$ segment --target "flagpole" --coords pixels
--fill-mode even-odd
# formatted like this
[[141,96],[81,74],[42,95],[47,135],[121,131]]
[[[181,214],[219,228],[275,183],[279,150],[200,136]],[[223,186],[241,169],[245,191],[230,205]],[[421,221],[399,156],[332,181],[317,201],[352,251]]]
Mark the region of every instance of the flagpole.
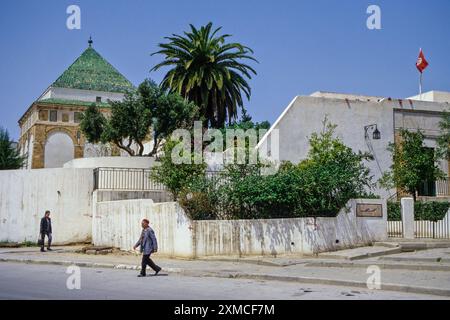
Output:
[[420,100],[422,97],[422,78],[423,74],[424,73],[420,72],[419,86],[419,90]]

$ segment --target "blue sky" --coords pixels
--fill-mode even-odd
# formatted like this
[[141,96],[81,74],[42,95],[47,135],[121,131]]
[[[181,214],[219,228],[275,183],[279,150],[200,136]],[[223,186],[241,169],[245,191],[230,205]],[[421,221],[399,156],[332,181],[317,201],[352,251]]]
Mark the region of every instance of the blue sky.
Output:
[[[450,0],[394,0],[387,1],[341,0],[288,1],[238,0],[217,1],[211,0],[172,1],[138,0],[94,0],[87,1],[44,0],[38,1],[2,0],[0,14],[0,88],[2,97],[0,107],[0,126],[6,127],[14,139],[18,139],[19,131],[17,121],[30,105],[86,48],[89,35],[93,36],[94,48],[136,85],[148,76],[158,82],[162,79],[165,70],[149,73],[150,68],[161,60],[160,56],[150,56],[164,36],[184,32],[190,23],[199,26],[211,21],[225,32],[233,35],[232,39],[252,47],[260,64],[253,65],[259,74],[249,81],[254,93],[246,106],[255,121],[268,120],[273,123],[293,97],[299,94],[309,94],[318,90],[398,97],[407,97],[418,93],[418,73],[414,65],[421,46],[431,66],[424,73],[424,90],[450,90]],[[81,30],[67,30],[66,25],[66,9],[71,3],[81,7]],[[380,5],[382,30],[370,30],[366,28],[367,7],[372,4]]]

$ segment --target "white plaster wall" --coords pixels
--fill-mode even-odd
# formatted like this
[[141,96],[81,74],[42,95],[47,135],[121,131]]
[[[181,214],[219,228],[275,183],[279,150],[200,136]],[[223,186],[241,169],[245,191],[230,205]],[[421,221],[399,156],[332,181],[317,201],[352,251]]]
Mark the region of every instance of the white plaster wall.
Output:
[[64,164],[64,168],[96,168],[100,167],[117,168],[131,168],[148,169],[152,167],[155,163],[155,159],[152,157],[120,157],[102,157],[82,158],[74,159]]
[[89,241],[91,237],[92,207],[91,193],[93,188],[93,171],[89,169],[37,169],[35,170],[14,170],[0,171],[0,241],[20,242],[27,241],[37,241],[40,220],[46,209],[51,211],[54,244],[58,244]]
[[[143,218],[149,219],[151,227],[154,229],[158,241],[159,253],[163,255],[191,258],[193,250],[192,232],[190,228],[192,222],[184,213],[175,202],[159,203],[155,203],[149,199],[141,199],[137,200],[127,200],[103,202],[98,202],[95,207],[92,226],[93,242],[96,245],[114,246],[123,250],[131,250],[141,234],[141,222]],[[94,192],[94,202],[97,195]]]
[[[286,219],[192,221],[175,202],[171,202],[155,204],[152,200],[139,199],[118,201],[100,202],[95,206],[93,223],[93,240],[95,245],[105,245],[117,247],[129,251],[140,235],[140,222],[145,216],[149,219],[158,237],[160,253],[171,256],[185,257],[190,258],[194,257],[217,256],[225,255],[232,256],[248,256],[255,255],[272,256],[296,254],[303,254],[308,255],[328,251],[370,244],[375,241],[382,241],[387,239],[387,215],[385,201],[381,200],[353,200],[334,218],[308,218]],[[362,218],[356,217],[356,206],[358,202],[383,204],[383,218]],[[94,192],[94,202],[97,202],[97,192]]]
[[[389,99],[378,101],[372,97],[358,97],[354,95],[331,95],[303,96],[297,96],[283,112],[262,140],[258,147],[262,156],[267,156],[270,144],[275,145],[275,140],[279,141],[279,154],[273,156],[274,150],[272,150],[272,159],[280,160],[287,160],[296,163],[306,158],[309,150],[308,140],[312,133],[319,132],[323,129],[322,122],[327,115],[329,122],[337,125],[336,133],[343,141],[347,145],[356,151],[372,151],[377,161],[369,161],[368,165],[374,178],[374,182],[378,181],[384,171],[388,170],[391,164],[391,154],[386,150],[389,143],[394,141],[394,110],[395,114],[395,127],[403,126],[415,128],[419,127],[429,130],[437,127],[436,122],[440,119],[435,113],[450,109],[450,105],[447,101],[439,103],[435,102]],[[381,140],[372,140],[372,131],[368,130],[369,140],[365,139],[364,132],[364,127],[376,123],[381,134]],[[375,193],[383,197],[388,197],[396,192],[393,190],[375,189]],[[342,99],[346,96],[350,98],[348,100]]]
[[[388,170],[391,162],[390,155],[387,150],[388,144],[394,140],[394,130],[392,106],[371,101],[347,101],[340,99],[335,99],[315,97],[308,97],[298,96],[290,108],[272,129],[278,129],[279,139],[279,160],[288,160],[296,163],[306,158],[309,150],[309,139],[314,132],[320,132],[324,129],[322,122],[327,115],[329,122],[337,125],[335,133],[347,145],[356,151],[371,151],[368,144],[372,147],[373,153],[377,160],[367,163],[376,182],[381,176],[383,171]],[[376,123],[381,134],[381,140],[372,140],[372,131],[369,131],[369,140],[365,139],[364,127]],[[386,196],[386,191],[381,189],[376,191]]]
[[52,132],[48,137],[45,145],[44,168],[59,168],[63,167],[64,163],[74,159],[74,145],[72,140],[70,136],[63,132]]
[[[387,214],[385,200],[367,200],[351,200],[346,207],[341,211],[337,217],[325,218],[270,219],[264,220],[234,220],[194,221],[196,246],[196,256],[233,255],[239,256],[252,255],[271,256],[297,254],[303,254],[307,255],[364,245],[368,245],[376,241],[383,241],[387,239]],[[381,203],[383,207],[383,218],[376,218],[356,217],[356,203]]]

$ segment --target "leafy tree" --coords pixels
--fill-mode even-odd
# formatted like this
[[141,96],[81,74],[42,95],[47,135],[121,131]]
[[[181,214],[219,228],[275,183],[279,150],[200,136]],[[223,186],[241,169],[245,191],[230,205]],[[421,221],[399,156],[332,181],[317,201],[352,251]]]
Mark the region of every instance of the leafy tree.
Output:
[[359,151],[355,152],[338,138],[334,136],[336,126],[329,123],[326,118],[324,121],[324,130],[319,133],[313,133],[309,141],[310,147],[307,159],[299,163],[298,168],[300,170],[305,188],[302,192],[303,196],[299,198],[299,209],[302,215],[335,215],[351,198],[367,197],[373,187],[372,178],[370,171],[364,164],[365,161],[371,161],[373,158],[371,154]]
[[253,121],[252,117],[248,114],[246,109],[242,107],[241,117],[240,121],[237,121],[225,126],[225,128],[221,130],[225,133],[226,128],[227,129],[242,129],[246,130],[251,129],[260,130],[258,129],[263,129],[267,130],[270,129],[270,123],[267,121],[257,122],[253,122]]
[[97,143],[101,141],[101,137],[105,126],[107,121],[103,114],[100,112],[95,104],[91,104],[82,115],[80,124],[80,128],[83,133],[88,141],[92,143]]
[[[160,183],[164,184],[173,195],[175,199],[178,199],[180,192],[185,189],[189,189],[191,185],[195,182],[197,178],[205,175],[206,165],[204,162],[197,164],[194,163],[194,154],[193,152],[187,155],[191,157],[192,162],[191,164],[185,163],[178,164],[173,161],[172,156],[173,151],[178,142],[174,140],[168,140],[163,146],[162,154],[159,158],[159,165],[152,167],[151,178]],[[181,157],[184,155],[178,155]]]
[[14,145],[13,141],[10,140],[9,135],[7,130],[0,127],[0,170],[8,170],[19,169],[24,166],[26,160],[26,156],[21,156],[18,149]]
[[439,123],[439,128],[442,134],[438,137],[437,142],[437,155],[438,157],[443,159],[450,160],[450,113],[446,111],[443,115],[442,119]]
[[[146,80],[134,91],[126,93],[123,101],[108,101],[111,105],[111,115],[106,119],[95,106],[91,106],[84,112],[80,127],[89,142],[96,143],[100,141],[104,143],[112,143],[132,156],[144,156],[144,141],[153,136],[154,145],[152,150],[145,156],[152,156],[156,154],[163,140],[167,138],[176,128],[192,128],[194,120],[198,117],[198,108],[192,103],[186,101],[177,94],[163,92],[153,81]],[[133,145],[137,145],[137,151],[133,150]]]
[[391,143],[388,148],[392,155],[392,163],[391,170],[384,173],[380,181],[380,185],[388,189],[394,187],[405,191],[413,196],[414,200],[416,199],[416,194],[420,189],[424,182],[433,181],[443,176],[443,172],[439,168],[436,163],[437,157],[433,151],[425,148],[424,141],[424,135],[420,130],[413,132],[403,129],[400,132],[400,143]]
[[216,35],[222,28],[212,29],[212,22],[198,29],[190,24],[191,30],[183,36],[175,35],[165,38],[170,42],[159,44],[160,50],[152,54],[161,54],[165,56],[165,60],[153,67],[152,72],[166,66],[172,67],[165,76],[161,84],[162,88],[179,94],[193,102],[200,108],[201,114],[205,117],[204,126],[209,125],[214,128],[222,128],[228,118],[229,122],[237,117],[237,109],[243,106],[242,91],[249,100],[251,93],[251,89],[245,78],[251,79],[252,73],[256,74],[255,70],[250,66],[239,61],[244,60],[257,60],[251,56],[253,52],[250,48],[238,43],[225,43],[230,34]]

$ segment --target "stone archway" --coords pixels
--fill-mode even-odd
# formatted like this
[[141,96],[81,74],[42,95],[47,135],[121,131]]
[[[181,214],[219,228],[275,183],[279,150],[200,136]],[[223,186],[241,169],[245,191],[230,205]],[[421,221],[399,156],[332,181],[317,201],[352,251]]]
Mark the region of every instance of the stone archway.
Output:
[[44,153],[44,168],[56,168],[63,167],[64,163],[74,159],[75,155],[75,151],[73,138],[69,134],[62,130],[55,130],[48,133],[45,144]]

